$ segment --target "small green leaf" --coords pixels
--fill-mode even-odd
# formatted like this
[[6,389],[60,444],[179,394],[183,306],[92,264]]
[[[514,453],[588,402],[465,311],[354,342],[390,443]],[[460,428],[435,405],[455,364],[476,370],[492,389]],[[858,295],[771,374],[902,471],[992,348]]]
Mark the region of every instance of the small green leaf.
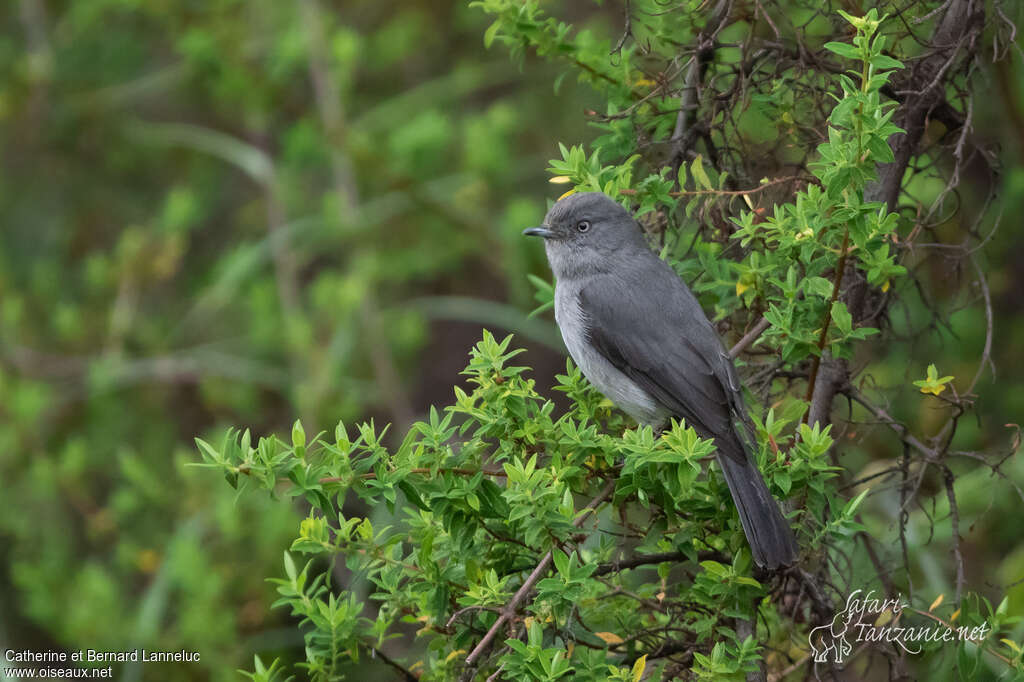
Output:
[[702,161],[702,155],[698,154],[691,164],[690,171],[699,187],[708,190],[713,189],[713,186],[708,176],[703,168]]
[[827,42],[824,46],[826,49],[842,57],[859,61],[861,58],[861,54],[859,49],[851,44],[839,42]]
[[921,393],[931,394],[938,396],[946,389],[946,385],[955,378],[951,375],[940,377],[934,364],[930,364],[927,369],[926,378],[922,380],[916,380],[912,383],[918,387]]
[[718,577],[723,577],[729,574],[729,569],[725,566],[718,562],[710,560],[700,562],[700,565],[708,572]]
[[303,448],[306,444],[306,436],[300,420],[296,420],[293,425],[291,433],[291,436],[293,447],[298,448]]
[[832,282],[822,277],[815,276],[804,279],[803,288],[805,293],[823,298],[831,298],[834,286]]
[[842,334],[847,335],[852,332],[852,317],[844,303],[840,301],[835,301],[832,305],[832,319]]
[[784,495],[788,495],[791,488],[792,482],[789,472],[783,469],[775,474],[774,479],[777,484]]
[[562,550],[555,548],[552,553],[552,557],[557,570],[563,577],[568,575],[569,563],[569,558]]
[[631,682],[640,682],[645,671],[646,666],[647,654],[645,654],[636,660],[631,670]]
[[486,30],[484,34],[484,46],[489,49],[491,47],[498,32],[501,27],[501,21],[500,19],[493,22]]
[[411,484],[406,481],[399,481],[397,485],[399,489],[403,492],[409,501],[422,510],[426,511],[430,511],[430,507],[425,503],[417,491]]
[[870,490],[869,488],[865,488],[862,492],[848,502],[847,503],[844,508],[844,516],[852,517]]
[[875,55],[870,59],[870,63],[876,70],[897,69],[903,68],[904,64],[900,61],[885,55]]
[[293,560],[289,552],[285,551],[284,554],[284,560],[286,573],[291,581],[295,583],[297,576],[297,570]]

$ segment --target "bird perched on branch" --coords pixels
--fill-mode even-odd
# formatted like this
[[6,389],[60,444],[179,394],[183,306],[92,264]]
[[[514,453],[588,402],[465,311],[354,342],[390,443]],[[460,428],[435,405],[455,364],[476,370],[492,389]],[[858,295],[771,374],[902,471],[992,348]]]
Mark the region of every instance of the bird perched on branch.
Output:
[[523,234],[544,237],[548,260],[556,278],[555,317],[570,355],[587,379],[615,404],[639,422],[660,430],[674,417],[682,419],[702,437],[714,439],[719,461],[756,563],[771,570],[795,562],[797,551],[794,535],[751,456],[750,444],[755,442],[733,363],[693,293],[668,265],[647,246],[640,227],[628,211],[601,192],[574,193],[557,201],[546,215],[543,226],[526,229]]

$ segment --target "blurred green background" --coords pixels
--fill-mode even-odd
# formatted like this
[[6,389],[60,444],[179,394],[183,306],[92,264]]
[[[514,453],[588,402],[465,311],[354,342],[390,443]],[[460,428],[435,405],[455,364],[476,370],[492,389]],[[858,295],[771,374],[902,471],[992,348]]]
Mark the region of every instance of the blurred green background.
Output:
[[[301,636],[285,613],[268,609],[274,593],[263,577],[280,573],[281,553],[297,529],[299,510],[250,495],[238,499],[224,481],[184,465],[197,461],[193,435],[217,440],[229,424],[282,433],[299,416],[310,433],[363,418],[392,423],[398,434],[432,404],[445,404],[481,327],[516,332],[543,389],[565,364],[550,318],[526,319],[533,302],[527,271],[549,277],[540,247],[519,236],[560,192],[544,171],[558,144],[591,140],[584,111],[602,107],[598,95],[561,76],[566,69],[528,57],[521,69],[502,51],[482,48],[489,18],[459,2],[220,0],[9,0],[0,7],[0,562],[0,648],[200,650],[203,663],[124,668],[122,679],[227,680],[258,651],[301,651]],[[982,253],[996,316],[995,367],[978,386],[978,420],[960,432],[964,448],[1007,448],[1014,433],[1003,424],[1024,423],[1024,247],[1020,242],[1024,196],[1024,71],[1020,52],[989,69],[974,114],[978,141],[996,147],[1004,169],[996,208],[1004,224]],[[1022,503],[1008,486],[996,497],[980,471],[963,488],[962,510],[975,524],[968,539],[968,588],[995,593],[1024,574],[1019,525],[1004,522]],[[984,342],[984,310],[972,304],[912,343],[880,344],[871,373],[884,388],[922,377],[928,363],[969,382]],[[553,1],[551,13],[615,39],[622,7]],[[867,437],[853,424],[848,439],[865,468],[898,455],[898,442],[876,428]],[[890,395],[892,412],[927,433],[933,407],[911,387]],[[978,211],[989,177],[965,177],[961,211]],[[918,265],[933,284],[959,276],[937,257]],[[951,284],[948,311],[966,302]],[[1012,592],[1014,609],[1024,610],[1024,586]],[[911,295],[907,319],[924,320]]]

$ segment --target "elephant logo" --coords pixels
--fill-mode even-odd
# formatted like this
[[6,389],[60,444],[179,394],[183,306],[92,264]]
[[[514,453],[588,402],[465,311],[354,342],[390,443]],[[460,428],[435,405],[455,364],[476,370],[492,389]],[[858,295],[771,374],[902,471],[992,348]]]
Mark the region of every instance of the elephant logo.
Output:
[[[916,654],[921,652],[920,642],[927,641],[935,642],[982,641],[991,633],[987,621],[980,625],[952,625],[928,615],[931,611],[942,602],[942,595],[931,606],[928,613],[914,609],[918,613],[939,621],[940,625],[920,626],[908,626],[899,622],[904,610],[911,607],[909,602],[905,602],[900,595],[889,597],[882,595],[877,596],[874,590],[865,591],[857,589],[848,596],[845,607],[835,615],[830,623],[813,628],[808,635],[810,654],[815,664],[842,665],[853,652],[852,642],[885,642],[895,644],[908,653]],[[955,620],[956,613],[950,619]]]
[[834,663],[841,664],[852,651],[852,647],[847,638],[847,632],[855,614],[848,609],[835,615],[830,624],[817,627],[811,630],[808,639],[814,663],[827,663],[830,652]]

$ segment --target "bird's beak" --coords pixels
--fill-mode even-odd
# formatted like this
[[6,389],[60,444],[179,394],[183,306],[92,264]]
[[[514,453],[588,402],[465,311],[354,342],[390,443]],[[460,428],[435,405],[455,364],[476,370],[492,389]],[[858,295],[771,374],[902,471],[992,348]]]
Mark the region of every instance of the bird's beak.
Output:
[[522,234],[528,236],[538,236],[547,239],[554,237],[554,232],[544,227],[531,227],[524,230]]

